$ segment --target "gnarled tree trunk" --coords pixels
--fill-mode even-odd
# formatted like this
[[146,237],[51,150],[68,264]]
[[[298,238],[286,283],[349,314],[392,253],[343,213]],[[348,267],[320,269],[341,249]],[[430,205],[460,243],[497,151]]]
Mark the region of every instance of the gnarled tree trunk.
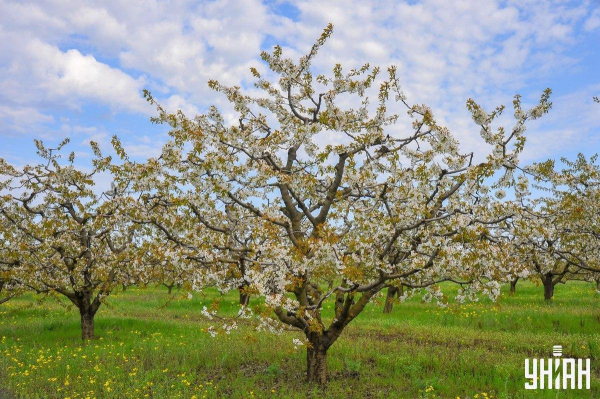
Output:
[[308,342],[307,347],[307,382],[322,385],[327,383],[327,351],[340,336],[344,329],[357,315],[361,313],[373,297],[385,287],[383,282],[361,291],[344,290],[348,287],[344,282],[341,289],[337,290],[335,298],[335,317],[330,326],[326,329],[321,317],[321,307],[324,299],[316,284],[307,283],[295,287],[294,293],[300,302],[315,308],[309,310],[312,314],[310,319],[293,311],[287,310],[282,307],[274,308],[275,313],[281,322],[299,329],[304,332]]
[[323,385],[327,383],[327,378],[328,374],[327,367],[327,352],[329,348],[339,336],[341,332],[341,328],[339,332],[332,330],[321,332],[308,332],[307,337],[309,344],[307,347],[307,382]]
[[[356,316],[362,312],[373,296],[379,292],[383,287],[380,285],[362,293],[359,299],[355,300],[354,293],[345,294],[341,292],[336,293],[336,318],[327,330],[318,332],[305,332],[310,345],[307,349],[307,378],[308,382],[315,383],[322,385],[327,383],[327,351],[340,336],[345,328]],[[320,322],[320,313],[317,313],[317,318]]]
[[322,385],[327,383],[327,348],[319,345],[316,348],[312,347],[307,349],[307,381],[315,383]]

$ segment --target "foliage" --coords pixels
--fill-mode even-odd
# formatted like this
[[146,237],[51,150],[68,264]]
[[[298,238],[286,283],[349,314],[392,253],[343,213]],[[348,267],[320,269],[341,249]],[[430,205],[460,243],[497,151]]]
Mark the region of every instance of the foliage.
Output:
[[0,221],[5,228],[3,244],[17,251],[18,255],[13,254],[13,278],[22,285],[41,293],[54,293],[66,296],[80,311],[82,324],[82,335],[84,339],[93,337],[93,317],[101,304],[115,285],[129,282],[143,265],[140,253],[134,250],[139,227],[130,222],[125,211],[133,198],[125,193],[126,188],[113,185],[110,191],[98,193],[94,190],[95,180],[110,162],[110,158],[102,158],[97,146],[93,144],[96,155],[93,167],[89,172],[74,167],[75,156],[71,153],[66,164],[61,164],[59,152],[68,140],[63,141],[56,149],[46,148],[41,141],[36,140],[39,155],[43,163],[16,168],[0,158],[0,174],[6,178],[0,183],[1,200]]
[[[333,31],[330,24],[308,53],[297,62],[284,57],[281,46],[261,56],[271,69],[266,78],[254,68],[255,86],[263,95],[248,95],[239,87],[227,87],[211,80],[208,86],[227,97],[237,116],[228,118],[215,107],[192,119],[179,112],[170,114],[157,104],[158,116],[153,121],[170,125],[172,138],[159,159],[151,159],[141,173],[142,180],[157,183],[146,190],[159,192],[145,209],[160,209],[161,216],[146,217],[181,251],[180,258],[191,259],[202,265],[202,275],[194,279],[195,285],[215,284],[224,289],[231,288],[231,265],[245,264],[236,270],[250,292],[260,295],[274,312],[277,322],[263,317],[266,326],[277,331],[279,322],[305,332],[309,357],[314,355],[314,368],[309,361],[308,378],[325,382],[325,352],[377,293],[392,283],[410,288],[406,294],[425,288],[425,299],[447,300],[437,284],[448,280],[462,285],[461,298],[482,290],[494,298],[498,293],[503,258],[493,251],[494,242],[484,239],[492,225],[506,219],[490,190],[496,188],[496,198],[504,198],[504,188],[514,184],[512,171],[518,167],[518,157],[523,148],[526,121],[541,117],[551,106],[547,89],[537,106],[528,111],[522,110],[519,96],[514,97],[515,126],[509,131],[491,126],[505,108],[499,107],[489,114],[472,99],[466,104],[491,151],[487,154],[463,154],[449,130],[437,123],[431,109],[424,105],[409,105],[392,66],[384,73],[368,64],[345,73],[338,63],[330,76],[312,74],[311,63]],[[394,112],[398,108],[407,112],[413,129],[408,132],[396,126],[401,116]],[[327,301],[335,303],[335,317],[327,324],[320,312]],[[243,233],[232,234],[231,214]],[[325,282],[334,282],[329,291],[320,289]],[[149,101],[156,104],[150,93],[145,93]],[[322,144],[335,137],[335,144]]]
[[540,278],[545,287],[546,299],[551,299],[556,285],[571,279],[596,280],[600,272],[600,232],[598,228],[600,224],[600,166],[596,163],[597,155],[588,160],[581,153],[574,162],[562,158],[563,170],[557,170],[553,162],[549,161],[531,166],[526,170],[536,178],[536,188],[543,193],[535,197],[530,195],[522,197],[520,203],[514,204],[515,216],[509,233],[511,238],[511,250],[516,254],[517,262],[534,275]]

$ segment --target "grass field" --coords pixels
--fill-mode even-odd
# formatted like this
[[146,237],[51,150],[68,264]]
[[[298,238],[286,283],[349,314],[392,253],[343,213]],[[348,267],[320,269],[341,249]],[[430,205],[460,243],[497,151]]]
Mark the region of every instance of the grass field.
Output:
[[[25,295],[0,306],[0,397],[29,398],[258,398],[265,397],[288,398],[490,398],[600,398],[600,298],[592,285],[576,282],[557,287],[553,304],[544,304],[542,287],[520,282],[515,297],[509,297],[504,286],[503,296],[496,304],[484,299],[474,304],[452,304],[445,309],[415,299],[395,306],[392,314],[382,315],[382,302],[370,305],[345,331],[328,353],[330,380],[325,389],[304,383],[305,348],[295,349],[291,339],[302,335],[291,331],[276,335],[256,332],[252,326],[242,325],[230,334],[211,338],[206,331],[208,325],[199,314],[202,306],[211,303],[215,294],[196,295],[191,300],[184,296],[170,301],[165,289],[133,289],[113,295],[96,316],[96,340],[82,345],[77,311],[52,298],[41,301],[39,296]],[[524,358],[550,358],[553,344],[562,344],[565,355],[592,359],[592,390],[524,391]],[[237,311],[236,296],[233,292],[222,300],[221,312],[231,314]]]

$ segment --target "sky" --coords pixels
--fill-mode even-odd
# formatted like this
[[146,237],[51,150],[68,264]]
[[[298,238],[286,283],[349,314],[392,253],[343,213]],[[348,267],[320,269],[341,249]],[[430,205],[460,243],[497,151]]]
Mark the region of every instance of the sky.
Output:
[[168,138],[166,127],[152,125],[149,120],[156,110],[143,99],[142,91],[147,88],[162,105],[170,111],[182,110],[189,116],[204,112],[212,103],[225,110],[229,107],[221,96],[208,88],[208,79],[252,89],[251,66],[265,72],[266,66],[260,59],[260,52],[280,43],[286,55],[296,59],[305,54],[329,22],[334,23],[334,33],[318,55],[315,65],[316,72],[330,71],[334,63],[341,63],[347,71],[367,63],[384,67],[395,64],[408,102],[431,106],[438,121],[448,127],[467,151],[482,148],[478,130],[464,104],[471,97],[490,111],[502,103],[509,108],[501,123],[510,128],[512,97],[521,93],[525,105],[534,106],[545,87],[553,89],[553,108],[547,116],[528,125],[526,148],[521,160],[526,163],[600,152],[600,107],[591,98],[600,95],[600,0],[577,1],[547,0],[427,0],[419,1],[311,0],[289,1],[227,0],[201,1],[114,0],[108,1],[0,1],[0,157],[17,166],[36,161],[34,139],[39,138],[51,146],[70,136],[69,151],[75,151],[81,163],[91,159],[90,139],[108,151],[113,134],[120,137],[127,152],[137,160],[157,155]]

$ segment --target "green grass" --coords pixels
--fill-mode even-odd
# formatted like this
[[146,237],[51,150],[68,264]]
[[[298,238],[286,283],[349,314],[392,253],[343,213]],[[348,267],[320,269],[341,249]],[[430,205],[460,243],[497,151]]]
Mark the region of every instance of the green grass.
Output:
[[[307,397],[374,398],[600,398],[600,298],[592,285],[576,282],[557,287],[553,304],[544,304],[542,287],[520,281],[515,297],[504,296],[495,304],[484,298],[479,303],[460,305],[451,303],[445,310],[415,299],[395,306],[391,315],[382,314],[382,297],[363,312],[345,331],[328,353],[330,380],[324,390],[304,383],[305,349],[295,349],[291,339],[302,336],[298,332],[286,331],[281,334],[259,333],[251,325],[242,325],[230,334],[211,338],[206,329],[209,325],[200,315],[201,307],[212,302],[216,294],[196,295],[190,301],[184,295],[170,302],[164,289],[133,289],[111,296],[107,304],[102,306],[96,318],[96,340],[86,344],[81,343],[78,313],[64,302],[28,294],[0,306],[0,397],[7,395],[17,398],[229,398],[303,398]],[[549,358],[553,344],[562,344],[565,355],[592,359],[592,389],[581,391],[524,391],[524,358]],[[221,313],[230,314],[237,312],[236,295],[232,293],[221,300]],[[331,307],[324,311],[331,315]]]

